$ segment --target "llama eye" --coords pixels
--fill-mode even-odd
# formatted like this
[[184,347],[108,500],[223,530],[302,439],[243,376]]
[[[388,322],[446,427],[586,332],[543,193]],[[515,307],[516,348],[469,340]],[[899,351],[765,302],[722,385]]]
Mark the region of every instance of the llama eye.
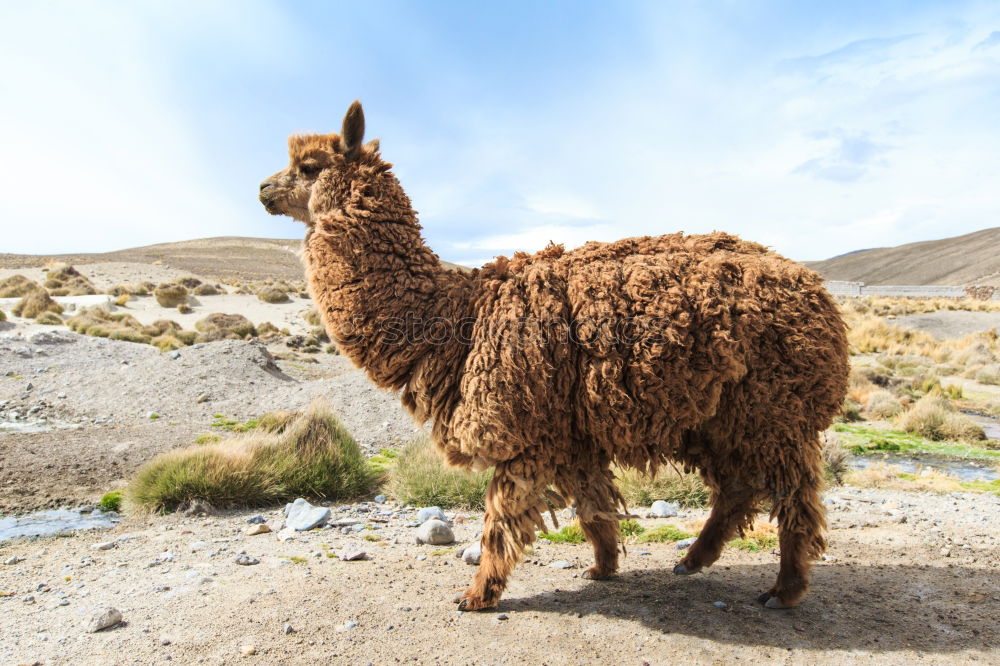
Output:
[[316,176],[321,170],[320,166],[311,164],[309,165],[304,165],[300,167],[300,171],[306,176],[311,178]]

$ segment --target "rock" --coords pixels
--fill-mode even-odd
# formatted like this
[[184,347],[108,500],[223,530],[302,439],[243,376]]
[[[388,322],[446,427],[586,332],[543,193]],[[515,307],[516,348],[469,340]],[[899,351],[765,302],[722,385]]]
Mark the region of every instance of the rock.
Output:
[[114,626],[122,622],[123,617],[121,612],[118,609],[108,606],[97,610],[91,617],[86,628],[88,633],[95,633]]
[[950,557],[951,555],[951,549],[946,547],[940,550],[940,555],[944,557]]
[[355,545],[349,544],[342,549],[338,555],[339,559],[343,561],[354,561],[366,559],[366,552]]
[[343,630],[350,630],[356,628],[358,625],[358,623],[354,621],[346,621],[343,626]]
[[697,537],[689,537],[676,542],[676,547],[679,551],[685,549],[689,547],[696,541]]
[[571,567],[571,565],[568,561],[562,560],[557,560],[548,565],[549,568],[562,569],[567,569]]
[[445,522],[447,522],[447,518],[443,511],[437,506],[421,508],[418,512],[418,521],[422,524],[426,523],[428,520],[435,519]]
[[239,554],[235,559],[235,564],[243,566],[250,566],[254,565],[259,564],[259,559],[250,556],[245,554]]
[[319,526],[327,522],[331,516],[330,508],[314,506],[302,498],[298,498],[292,503],[285,506],[285,527],[291,528],[297,531],[305,531]]
[[248,536],[252,536],[256,535],[269,533],[272,531],[269,526],[266,523],[256,524],[251,527],[244,533]]
[[189,551],[193,553],[194,552],[198,552],[205,549],[209,547],[208,543],[204,541],[196,541],[189,544]]
[[277,532],[276,536],[279,542],[285,542],[290,540],[294,541],[295,530],[291,528],[287,527]]
[[16,556],[11,556],[3,560],[3,565],[15,565],[24,560]]
[[447,523],[437,519],[430,519],[423,523],[418,529],[416,537],[416,542],[419,546],[421,544],[440,545],[449,544],[454,542],[454,535]]
[[720,609],[726,609],[728,605],[724,602],[720,601],[715,601],[717,602],[713,602],[713,606]]
[[505,621],[509,619],[508,615],[504,613],[499,613],[495,618],[499,621]]
[[386,497],[387,496],[379,494],[381,495],[377,495],[374,499],[375,502],[380,504],[385,502],[386,501]]
[[256,654],[257,650],[254,645],[244,645],[240,647],[240,652],[244,655],[251,656]]
[[283,629],[283,633],[286,635],[291,635],[289,634],[295,633],[295,629],[291,625],[286,623]]
[[174,360],[179,359],[181,356],[181,352],[177,350],[172,351],[168,353],[169,358],[173,359]]
[[678,504],[667,502],[663,500],[656,500],[652,505],[650,510],[647,514],[647,518],[664,518],[677,516],[680,508]]
[[479,541],[475,542],[476,543],[471,544],[464,549],[460,558],[467,564],[472,565],[479,565],[481,558],[481,545]]
[[249,524],[262,524],[267,522],[264,516],[260,514],[255,514],[245,519],[245,522]]

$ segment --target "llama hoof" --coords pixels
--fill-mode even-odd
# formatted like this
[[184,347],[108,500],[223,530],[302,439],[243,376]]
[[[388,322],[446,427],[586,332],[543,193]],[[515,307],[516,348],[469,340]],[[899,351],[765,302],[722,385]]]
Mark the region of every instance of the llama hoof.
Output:
[[458,600],[458,610],[463,611],[476,611],[491,608],[496,606],[497,602],[490,602],[475,596],[466,593]]
[[768,598],[764,603],[765,608],[772,609],[789,609],[794,607],[794,605],[787,605],[782,602],[778,596],[772,596],[768,595]]
[[598,580],[606,580],[611,578],[614,572],[605,571],[594,566],[586,570],[582,575],[583,579]]
[[697,573],[702,569],[700,567],[692,569],[690,569],[682,563],[678,563],[673,569],[673,573],[676,575],[689,575]]

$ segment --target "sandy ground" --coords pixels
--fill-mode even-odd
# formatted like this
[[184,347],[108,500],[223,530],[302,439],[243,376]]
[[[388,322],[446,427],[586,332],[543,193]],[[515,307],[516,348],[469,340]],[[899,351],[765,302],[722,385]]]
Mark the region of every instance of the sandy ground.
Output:
[[[550,545],[540,541],[517,570],[499,609],[477,613],[458,613],[451,599],[467,584],[474,569],[453,557],[455,549],[476,538],[482,522],[474,513],[455,526],[455,546],[416,546],[413,541],[415,511],[371,504],[334,507],[334,519],[356,519],[365,529],[345,536],[337,529],[312,530],[282,542],[280,510],[265,513],[275,533],[246,537],[246,513],[201,518],[165,517],[128,519],[113,530],[0,546],[0,558],[17,564],[0,565],[0,662],[73,664],[148,663],[522,664],[825,663],[996,663],[1000,657],[1000,498],[978,495],[937,496],[840,488],[826,494],[832,526],[829,560],[816,565],[812,592],[797,610],[767,611],[753,601],[777,574],[776,552],[746,553],[728,547],[717,565],[696,576],[676,577],[669,571],[681,554],[673,544],[631,544],[620,574],[611,581],[588,581],[579,577],[592,556],[588,545]],[[125,624],[96,634],[83,630],[94,611],[109,604],[122,612]],[[348,543],[365,549],[367,560],[345,562],[332,557]],[[234,560],[243,551],[261,563],[240,567]],[[110,551],[94,550],[94,544],[113,541]],[[570,564],[565,570],[551,567],[558,559]],[[648,526],[677,520],[642,520]]]
[[1000,312],[942,311],[937,312],[909,315],[896,318],[893,322],[897,326],[925,332],[940,340],[963,337],[968,334],[987,331],[994,328],[1000,329]]

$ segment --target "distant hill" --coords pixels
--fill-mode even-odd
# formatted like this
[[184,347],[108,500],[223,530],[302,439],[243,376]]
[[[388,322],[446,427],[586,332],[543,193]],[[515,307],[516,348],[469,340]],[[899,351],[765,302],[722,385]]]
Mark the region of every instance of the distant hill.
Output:
[[[157,244],[102,253],[39,255],[0,254],[0,268],[20,268],[42,266],[55,260],[75,264],[109,262],[130,262],[151,264],[157,262],[212,279],[250,281],[270,278],[299,280],[303,278],[303,267],[298,255],[302,239],[275,239],[240,237],[217,237]],[[463,267],[443,261],[446,267],[467,270]]]
[[908,244],[890,248],[878,248],[856,251],[826,260],[805,264],[830,280],[860,281],[872,285],[957,285],[980,284],[1000,286],[1000,228],[991,228],[956,237]]

